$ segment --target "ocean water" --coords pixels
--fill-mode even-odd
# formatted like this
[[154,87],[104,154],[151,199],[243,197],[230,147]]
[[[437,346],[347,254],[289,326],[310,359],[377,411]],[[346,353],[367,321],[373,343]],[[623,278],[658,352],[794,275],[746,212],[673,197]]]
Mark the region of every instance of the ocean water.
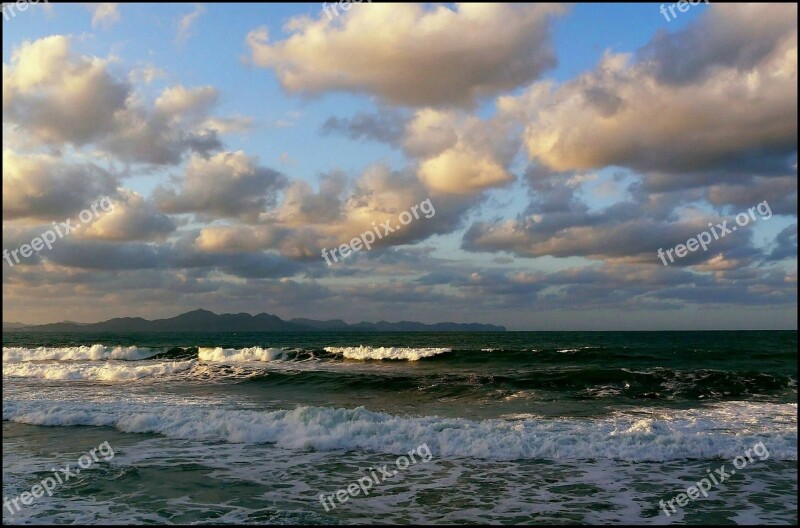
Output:
[[[112,450],[43,497],[3,507],[3,523],[256,523],[279,524],[420,523],[567,524],[646,523],[650,524],[745,523],[797,524],[797,332],[604,332],[217,334],[51,334],[3,333],[3,497],[17,498],[67,464],[75,468],[82,455],[105,443]],[[674,498],[720,468],[730,476],[681,508]],[[334,495],[385,465],[390,471],[357,493]],[[673,499],[674,510],[658,504]]]

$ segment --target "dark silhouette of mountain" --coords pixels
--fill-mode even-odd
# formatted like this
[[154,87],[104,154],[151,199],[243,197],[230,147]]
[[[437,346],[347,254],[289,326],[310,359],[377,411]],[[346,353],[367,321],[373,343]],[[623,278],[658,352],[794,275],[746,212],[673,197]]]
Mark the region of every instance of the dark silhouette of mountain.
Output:
[[230,314],[216,314],[207,310],[199,309],[166,319],[151,320],[135,317],[116,318],[96,323],[82,323],[64,322],[41,325],[21,325],[17,323],[3,323],[3,331],[26,332],[121,332],[129,333],[158,332],[303,332],[326,331],[364,331],[387,332],[450,331],[477,332],[488,331],[506,331],[505,327],[472,323],[454,323],[448,322],[429,325],[424,323],[404,321],[393,323],[382,321],[376,323],[362,322],[352,325],[340,320],[319,321],[308,319],[293,319],[287,322],[274,315],[263,313],[254,316],[246,313]]
[[3,331],[12,330],[16,330],[25,328],[29,326],[23,323],[13,322],[3,322],[2,325]]
[[337,331],[349,329],[351,327],[347,323],[340,319],[323,321],[301,318],[290,319],[290,322],[310,329],[326,331]]

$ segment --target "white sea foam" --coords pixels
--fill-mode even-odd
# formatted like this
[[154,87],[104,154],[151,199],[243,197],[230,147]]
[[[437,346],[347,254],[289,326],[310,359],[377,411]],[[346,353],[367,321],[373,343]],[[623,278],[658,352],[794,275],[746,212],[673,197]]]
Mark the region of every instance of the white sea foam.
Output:
[[577,348],[561,349],[556,351],[559,353],[569,353],[580,352],[581,350],[585,350],[600,349],[603,347],[597,346],[585,346]]
[[189,370],[196,364],[196,360],[184,361],[150,363],[146,365],[135,364],[119,361],[110,361],[99,365],[90,363],[35,363],[27,362],[3,364],[3,377],[17,377],[53,380],[86,381],[106,381],[110,382],[123,381],[129,381],[143,378],[167,375]]
[[265,348],[255,347],[239,349],[225,349],[217,347],[215,348],[199,348],[198,353],[198,359],[205,361],[223,363],[256,362],[267,362],[279,359],[286,359],[287,355],[283,349],[277,348]]
[[120,346],[113,347],[97,344],[90,346],[25,348],[21,347],[3,347],[3,363],[52,360],[59,361],[102,360],[141,360],[159,354],[161,350],[131,346],[124,347]]
[[378,347],[361,346],[357,347],[326,347],[324,350],[331,353],[343,355],[346,359],[367,360],[382,360],[386,359],[416,361],[421,359],[435,356],[444,353],[450,352],[451,348],[416,348],[394,347]]
[[388,453],[404,453],[426,442],[436,457],[467,457],[495,460],[532,459],[570,460],[577,459],[612,459],[634,461],[659,461],[693,459],[731,459],[762,440],[772,460],[797,460],[797,405],[731,402],[706,408],[666,412],[661,409],[636,409],[628,413],[600,418],[534,418],[519,420],[490,419],[481,421],[455,418],[395,416],[362,408],[344,409],[308,407],[268,412],[199,407],[190,405],[138,404],[127,402],[100,404],[81,401],[3,400],[3,420],[46,426],[109,426],[128,433],[157,433],[171,438],[238,443],[271,443],[287,449],[346,450],[364,450]]

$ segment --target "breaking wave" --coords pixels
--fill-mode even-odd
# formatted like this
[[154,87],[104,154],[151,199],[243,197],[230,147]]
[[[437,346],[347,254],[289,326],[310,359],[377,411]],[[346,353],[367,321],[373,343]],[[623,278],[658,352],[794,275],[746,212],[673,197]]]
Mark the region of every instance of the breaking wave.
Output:
[[451,348],[415,348],[393,347],[378,347],[360,346],[358,347],[326,347],[324,350],[329,353],[338,354],[348,359],[365,360],[387,360],[385,359],[414,361],[435,356],[441,354],[451,352]]
[[660,461],[690,459],[731,459],[759,442],[763,442],[772,460],[797,460],[797,405],[736,402],[721,403],[706,408],[678,411],[638,408],[601,418],[553,418],[531,417],[519,420],[496,419],[476,420],[431,416],[409,417],[370,411],[362,407],[352,409],[308,407],[266,412],[180,405],[119,403],[103,404],[68,401],[3,401],[3,420],[43,426],[107,426],[128,433],[153,433],[180,439],[236,443],[268,443],[291,449],[327,451],[360,449],[388,453],[405,453],[425,442],[436,457],[470,457],[495,460],[536,459],[562,460],[603,458],[632,461]]

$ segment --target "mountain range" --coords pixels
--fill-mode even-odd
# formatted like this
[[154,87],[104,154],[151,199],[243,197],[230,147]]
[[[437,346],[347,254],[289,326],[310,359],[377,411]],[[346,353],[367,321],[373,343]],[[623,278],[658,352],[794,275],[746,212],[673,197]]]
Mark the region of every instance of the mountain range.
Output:
[[264,313],[253,315],[245,313],[231,314],[216,314],[207,310],[199,309],[166,319],[148,320],[138,317],[115,318],[97,323],[77,323],[69,321],[40,325],[26,325],[22,323],[3,323],[3,332],[79,332],[84,333],[93,332],[201,332],[300,332],[333,331],[414,332],[425,331],[456,331],[469,332],[506,331],[505,326],[471,323],[457,323],[449,322],[430,324],[408,321],[392,322],[380,321],[376,323],[364,322],[349,324],[339,319],[322,321],[309,319],[297,318],[286,321],[275,315]]

